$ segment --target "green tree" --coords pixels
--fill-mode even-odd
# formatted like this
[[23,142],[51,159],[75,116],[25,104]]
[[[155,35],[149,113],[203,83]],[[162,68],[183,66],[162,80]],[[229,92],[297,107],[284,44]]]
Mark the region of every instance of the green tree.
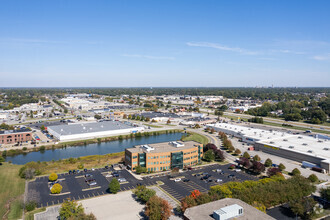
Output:
[[248,152],[244,152],[243,155],[244,158],[249,159],[250,159],[250,156]]
[[171,210],[172,208],[169,203],[165,200],[156,196],[154,196],[150,198],[146,205],[146,209],[145,213],[147,217],[148,216],[150,220],[167,220],[171,215]]
[[326,200],[330,202],[330,187],[326,187],[328,188],[322,188],[320,191],[321,197]]
[[82,214],[84,214],[84,209],[82,205],[77,203],[77,202],[73,200],[67,199],[62,204],[60,208],[59,213],[61,219],[67,219],[76,218]]
[[318,182],[319,179],[318,178],[315,174],[311,174],[308,178],[312,183],[314,183]]
[[99,120],[103,117],[101,115],[95,114],[94,117],[95,119]]
[[149,189],[145,187],[147,186],[142,185],[137,187],[135,187],[137,188],[133,191],[136,196],[141,200],[146,203],[147,202],[148,202],[150,198],[156,195],[156,194],[155,190]]
[[265,167],[269,167],[272,166],[273,163],[272,160],[268,158],[267,160],[266,158],[265,164],[264,162]]
[[235,150],[235,155],[240,155],[241,153],[242,152],[238,149]]
[[259,162],[261,159],[258,155],[256,155],[253,157],[253,161],[255,161]]
[[204,159],[209,162],[214,161],[215,157],[213,150],[208,150],[204,155]]
[[291,174],[294,176],[302,175],[301,174],[301,173],[299,169],[296,168],[292,170]]
[[43,125],[42,124],[40,128],[42,132],[43,131],[45,130],[45,126]]
[[280,170],[280,171],[284,171],[286,169],[285,164],[284,166],[281,162],[278,167]]
[[55,173],[51,173],[49,176],[49,181],[53,182],[57,180],[58,179],[58,175]]
[[316,205],[316,201],[312,198],[310,197],[306,197],[295,201],[291,201],[289,204],[292,211],[294,213],[300,216],[304,219],[311,219],[314,213],[314,206]]
[[110,183],[109,186],[109,191],[114,194],[116,194],[120,189],[120,184],[116,178],[113,178]]

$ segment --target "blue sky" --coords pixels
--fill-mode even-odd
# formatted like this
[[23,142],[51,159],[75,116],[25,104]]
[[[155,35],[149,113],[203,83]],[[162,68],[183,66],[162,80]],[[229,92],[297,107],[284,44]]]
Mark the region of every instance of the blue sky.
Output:
[[106,87],[161,86],[184,87],[213,86],[219,87],[230,86],[330,86],[330,1],[279,0],[275,1],[231,1],[209,0],[124,1],[96,0],[30,1],[0,0],[0,86],[47,87],[61,86],[92,87],[99,86]]

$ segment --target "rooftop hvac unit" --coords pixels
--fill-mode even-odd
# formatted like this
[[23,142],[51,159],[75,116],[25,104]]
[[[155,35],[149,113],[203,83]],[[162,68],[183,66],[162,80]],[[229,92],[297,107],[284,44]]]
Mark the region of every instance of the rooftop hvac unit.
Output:
[[328,152],[329,148],[323,148],[323,150],[327,150]]
[[318,142],[323,143],[323,141],[322,140],[318,140]]
[[298,139],[302,139],[303,137],[302,136],[298,136]]
[[270,141],[270,144],[274,144],[274,142],[272,141]]
[[295,147],[293,146],[289,146],[290,149],[293,149]]
[[313,153],[313,151],[311,150],[306,151],[309,153]]
[[283,139],[283,141],[289,141],[287,139]]
[[236,204],[228,206],[227,206],[213,212],[213,218],[216,220],[226,220],[235,218],[240,216],[243,215],[243,207],[240,206]]
[[308,144],[307,143],[303,143],[302,145],[307,146]]

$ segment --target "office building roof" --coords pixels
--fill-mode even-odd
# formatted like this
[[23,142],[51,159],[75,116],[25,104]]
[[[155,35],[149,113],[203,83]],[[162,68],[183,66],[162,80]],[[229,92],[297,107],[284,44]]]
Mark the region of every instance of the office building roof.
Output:
[[29,129],[25,129],[27,128],[23,129],[25,128],[21,129],[13,130],[8,130],[0,131],[0,135],[5,134],[13,134],[20,133],[31,132],[31,130]]
[[133,128],[133,126],[117,121],[104,121],[102,122],[91,122],[77,123],[65,125],[52,126],[48,127],[50,129],[62,135],[68,135],[79,134],[95,132],[99,132],[113,130],[117,130]]
[[226,199],[223,199],[208,203],[193,207],[187,209],[184,214],[185,218],[191,220],[201,220],[199,219],[208,220],[214,220],[213,215],[214,210],[218,210],[227,206],[236,205],[234,204],[241,206],[244,210],[244,211],[243,215],[235,217],[235,219],[242,220],[250,220],[259,219],[268,220],[275,219],[270,216],[260,211],[246,203],[238,199],[228,198],[224,198]]
[[139,145],[135,146],[132,148],[127,148],[126,150],[130,151],[132,153],[160,153],[178,151],[188,149],[201,145],[197,142],[193,141],[188,141],[184,142],[180,141],[175,141],[171,142],[165,142],[152,144],[144,145]]

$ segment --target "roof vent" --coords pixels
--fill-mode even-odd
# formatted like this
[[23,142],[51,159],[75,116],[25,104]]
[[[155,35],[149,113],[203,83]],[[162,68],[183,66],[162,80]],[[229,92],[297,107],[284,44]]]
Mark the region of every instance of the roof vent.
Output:
[[307,146],[308,144],[307,143],[303,143],[302,145]]
[[303,137],[302,136],[298,136],[298,139],[302,139]]
[[311,150],[306,151],[309,153],[313,153],[313,151]]
[[295,147],[293,146],[289,146],[290,149],[293,149]]
[[289,141],[287,139],[283,139],[283,141]]
[[323,150],[327,150],[328,152],[329,148],[323,148]]
[[272,141],[270,141],[270,144],[274,144],[274,142]]

